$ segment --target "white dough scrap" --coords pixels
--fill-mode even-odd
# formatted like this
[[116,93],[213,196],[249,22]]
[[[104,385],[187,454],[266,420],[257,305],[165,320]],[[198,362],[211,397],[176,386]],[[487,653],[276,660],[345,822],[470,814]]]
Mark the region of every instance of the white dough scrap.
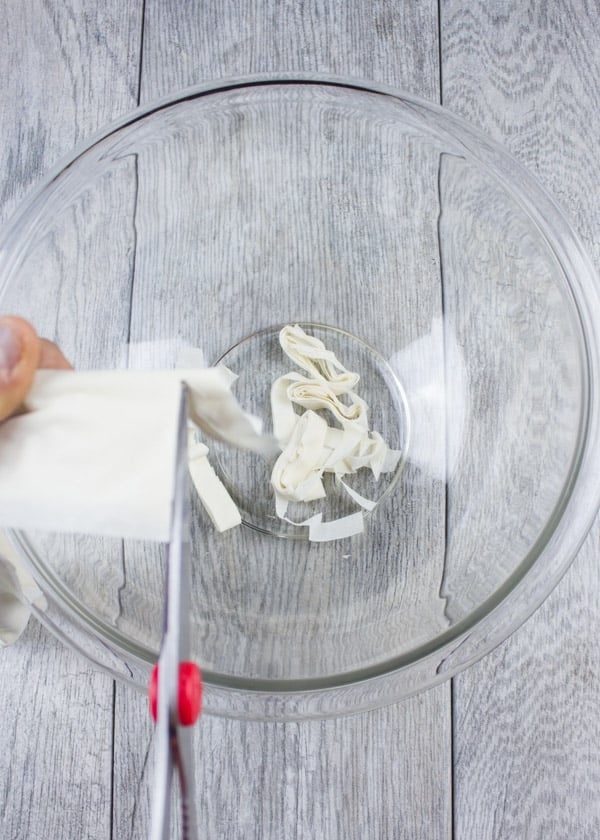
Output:
[[222,532],[241,524],[241,516],[235,503],[214,471],[208,460],[209,448],[200,440],[196,429],[189,423],[188,428],[188,465],[191,478],[203,505],[217,531]]
[[327,423],[314,412],[309,410],[300,417],[289,441],[276,462],[272,472],[271,481],[277,496],[286,501],[313,501],[324,497],[325,493],[321,479],[322,473],[321,460],[327,428]]
[[348,371],[337,359],[334,353],[326,349],[324,344],[318,339],[305,333],[298,325],[286,325],[280,332],[280,343],[285,353],[300,367],[316,379],[328,381],[332,394],[339,395],[351,391],[359,381],[359,375]]
[[[298,325],[287,325],[279,333],[281,348],[305,373],[293,371],[277,379],[271,387],[271,400],[274,434],[283,450],[273,469],[271,480],[275,493],[277,515],[288,521],[286,513],[289,502],[309,502],[325,496],[322,480],[324,472],[334,473],[341,487],[365,510],[373,510],[375,503],[356,492],[341,480],[344,475],[351,474],[362,468],[370,468],[377,481],[382,474],[396,470],[401,455],[400,451],[390,450],[380,434],[368,428],[368,405],[353,390],[359,382],[359,375],[346,369],[333,353],[318,339],[305,333]],[[310,540],[321,541],[349,536],[362,531],[362,513],[357,513],[339,520],[323,523],[320,513],[303,522],[294,524],[308,526]],[[328,412],[336,424],[330,426],[316,411]]]

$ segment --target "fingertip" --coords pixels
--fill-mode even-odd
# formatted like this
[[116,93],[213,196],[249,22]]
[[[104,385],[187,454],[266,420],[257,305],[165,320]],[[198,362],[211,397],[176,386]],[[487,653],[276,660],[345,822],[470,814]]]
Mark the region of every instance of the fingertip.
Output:
[[40,356],[38,365],[40,369],[72,370],[73,367],[56,344],[47,339],[42,338],[40,341]]
[[33,358],[37,361],[39,357],[39,337],[34,327],[26,320],[18,316],[2,316],[0,319],[0,328],[8,340],[10,335],[19,343],[20,351],[20,359],[29,361]]
[[40,359],[40,341],[34,328],[28,321],[16,316],[6,316],[0,319],[0,420],[9,416],[23,401],[30,387]]

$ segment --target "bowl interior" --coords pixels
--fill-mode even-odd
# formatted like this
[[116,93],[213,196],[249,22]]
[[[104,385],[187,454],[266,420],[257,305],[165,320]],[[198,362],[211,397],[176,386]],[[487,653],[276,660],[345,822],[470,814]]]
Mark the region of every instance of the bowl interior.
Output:
[[[208,364],[223,358],[240,376],[235,390],[241,401],[271,426],[268,388],[284,362],[277,354],[277,326],[300,322],[327,340],[347,367],[358,370],[374,423],[391,445],[403,450],[402,469],[382,483],[356,477],[361,491],[380,499],[359,536],[320,544],[308,541],[304,530],[277,523],[268,481],[270,465],[211,444],[213,461],[239,503],[246,526],[218,535],[195,498],[193,506],[193,650],[209,682],[251,688],[332,686],[416,662],[453,630],[501,604],[502,594],[538,561],[567,503],[582,446],[587,386],[582,330],[569,281],[548,240],[522,203],[517,183],[503,182],[456,133],[454,123],[405,99],[339,85],[298,83],[235,87],[196,95],[153,109],[101,137],[37,195],[12,229],[2,251],[2,307],[32,318],[39,330],[59,342],[77,367],[171,367],[186,347],[200,347]],[[126,659],[129,650],[152,660],[161,638],[164,565],[161,546],[79,536],[28,534],[28,541],[57,596],[100,636],[109,629]]]

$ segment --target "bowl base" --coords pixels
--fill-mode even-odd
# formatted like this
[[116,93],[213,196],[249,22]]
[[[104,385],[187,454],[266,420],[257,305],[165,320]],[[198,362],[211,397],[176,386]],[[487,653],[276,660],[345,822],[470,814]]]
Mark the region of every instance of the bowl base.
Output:
[[[277,537],[308,538],[308,528],[300,523],[320,513],[324,522],[335,520],[360,512],[369,513],[356,499],[356,494],[377,505],[391,490],[399,477],[408,450],[409,418],[406,396],[401,384],[385,359],[378,352],[355,335],[336,327],[306,322],[294,322],[308,334],[320,339],[337,357],[346,368],[359,374],[360,378],[354,390],[368,405],[369,429],[381,434],[388,447],[402,452],[397,467],[376,479],[369,469],[363,468],[343,479],[353,493],[349,493],[332,474],[324,474],[325,498],[309,503],[290,503],[286,516],[290,521],[278,517],[275,508],[275,495],[269,479],[277,456],[269,459],[255,453],[238,450],[219,444],[213,446],[216,456],[215,468],[240,510],[244,525]],[[278,378],[298,368],[280,347],[279,334],[283,325],[276,325],[252,334],[241,340],[222,354],[216,363],[226,365],[239,377],[233,387],[234,393],[244,408],[260,418],[266,432],[272,432],[270,393],[272,383]],[[318,412],[332,425],[336,425],[329,412]]]

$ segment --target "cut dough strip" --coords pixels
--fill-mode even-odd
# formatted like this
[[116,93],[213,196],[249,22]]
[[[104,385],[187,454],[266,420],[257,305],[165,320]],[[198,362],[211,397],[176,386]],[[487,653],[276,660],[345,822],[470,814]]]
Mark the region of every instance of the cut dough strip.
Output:
[[235,503],[213,469],[208,459],[209,448],[199,439],[198,431],[190,424],[188,428],[188,459],[190,476],[202,503],[215,528],[220,533],[241,524],[241,516]]
[[324,344],[318,339],[305,333],[298,325],[286,325],[280,332],[280,343],[285,353],[300,367],[315,378],[326,380],[330,385],[331,392],[337,395],[350,392],[358,384],[359,375],[349,371],[341,364],[333,352],[326,349]]
[[[307,335],[298,325],[288,325],[281,330],[279,338],[283,351],[309,376],[293,371],[278,378],[271,387],[271,400],[274,434],[283,450],[273,469],[271,480],[275,493],[277,515],[289,522],[286,515],[289,502],[307,502],[322,498],[325,494],[321,477],[326,472],[334,473],[340,487],[366,511],[372,510],[376,503],[366,498],[342,481],[342,477],[363,468],[370,468],[377,481],[383,472],[395,471],[402,453],[390,450],[380,434],[368,428],[368,404],[352,390],[359,381],[359,375],[346,369],[332,352],[316,337]],[[359,513],[323,524],[321,513],[297,525],[308,525],[310,540],[340,539],[348,527],[355,534],[363,530],[363,515]],[[324,412],[332,417],[335,425],[330,426],[316,411]],[[306,410],[298,415],[297,408]]]

